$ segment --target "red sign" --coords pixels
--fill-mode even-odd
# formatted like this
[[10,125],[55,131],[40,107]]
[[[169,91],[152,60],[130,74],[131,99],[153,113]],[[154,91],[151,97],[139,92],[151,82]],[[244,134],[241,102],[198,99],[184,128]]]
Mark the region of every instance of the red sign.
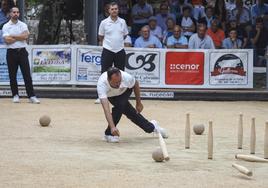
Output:
[[166,76],[165,80],[166,84],[175,85],[175,84],[182,85],[203,85],[204,81],[204,53],[202,52],[167,52],[166,55]]

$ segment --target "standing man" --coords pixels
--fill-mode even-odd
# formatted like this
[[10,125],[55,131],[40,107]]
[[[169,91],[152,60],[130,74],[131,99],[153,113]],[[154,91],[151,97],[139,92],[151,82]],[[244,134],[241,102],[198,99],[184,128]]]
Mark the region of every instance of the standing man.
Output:
[[[138,81],[136,81],[134,77],[127,73],[122,71],[115,67],[110,67],[107,72],[104,72],[100,77],[98,81],[97,87],[98,95],[100,99],[108,125],[107,129],[105,130],[105,134],[104,139],[108,142],[119,142],[119,138],[120,134],[116,126],[121,118],[122,114],[126,115],[128,119],[129,119],[143,130],[148,133],[156,132],[160,132],[163,138],[168,138],[167,134],[165,130],[159,126],[155,120],[153,120],[150,122],[139,113],[144,109],[140,98],[140,90]],[[128,100],[132,92],[134,90],[136,101],[136,110]],[[110,112],[109,101],[113,105],[112,112]]]
[[[117,67],[122,70],[126,69],[125,68],[126,54],[124,48],[124,40],[128,34],[128,29],[125,20],[119,17],[118,16],[119,13],[118,4],[114,2],[112,2],[109,6],[109,14],[111,15],[100,23],[98,35],[99,39],[99,45],[103,45],[103,49],[101,57],[101,73],[105,72],[108,68],[113,66]],[[98,98],[95,102],[97,104],[101,103],[99,99]]]
[[128,34],[128,29],[125,20],[119,17],[118,16],[119,11],[118,7],[118,3],[112,2],[109,7],[109,12],[110,16],[102,21],[100,24],[99,29],[98,36],[99,34],[99,44],[103,46],[103,49],[101,57],[102,64],[101,67],[101,71],[102,73],[106,71],[110,67],[114,65],[114,66],[119,68],[120,70],[124,70],[125,67],[126,55],[124,48],[124,40],[125,38]]
[[27,94],[29,98],[29,102],[39,104],[40,102],[35,96],[33,87],[32,82],[28,57],[28,53],[25,47],[27,46],[26,40],[27,40],[29,35],[29,31],[27,25],[19,20],[18,21],[19,15],[19,9],[16,7],[12,7],[10,14],[10,20],[3,27],[3,37],[7,47],[7,60],[11,89],[13,97],[13,103],[19,103],[18,87],[17,80],[17,75],[18,67],[20,67],[24,80]]

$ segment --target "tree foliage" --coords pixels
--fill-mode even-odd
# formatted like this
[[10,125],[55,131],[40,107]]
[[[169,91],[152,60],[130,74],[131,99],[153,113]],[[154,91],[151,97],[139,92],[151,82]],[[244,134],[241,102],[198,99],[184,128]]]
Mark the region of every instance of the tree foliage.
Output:
[[61,21],[63,18],[63,12],[64,0],[56,0],[58,1],[50,0],[42,0],[43,8],[41,13],[40,18],[38,29],[38,33],[37,44],[58,44],[59,42],[59,38]]

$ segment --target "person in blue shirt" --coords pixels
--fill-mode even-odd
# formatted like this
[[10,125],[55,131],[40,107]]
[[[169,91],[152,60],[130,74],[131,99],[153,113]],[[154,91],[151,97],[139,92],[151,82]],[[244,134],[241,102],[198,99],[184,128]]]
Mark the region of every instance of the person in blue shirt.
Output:
[[8,0],[2,0],[1,2],[0,17],[0,44],[4,44],[4,40],[2,34],[2,28],[4,24],[8,22],[9,18],[9,9],[10,9]]
[[178,25],[177,24],[174,28],[173,33],[173,35],[169,37],[168,36],[167,43],[167,48],[172,48],[187,49],[188,47],[188,41],[186,37],[181,34],[181,27]]
[[237,38],[237,32],[235,28],[231,28],[229,31],[229,37],[224,39],[222,44],[222,48],[225,49],[241,49],[242,47],[242,42],[241,40]]
[[268,27],[268,4],[266,4],[265,5],[264,0],[257,0],[256,4],[253,5],[251,9],[252,23],[254,26],[256,23],[256,18],[258,17],[262,17],[264,20],[265,26]]
[[147,26],[142,27],[141,31],[141,35],[140,37],[136,39],[134,46],[134,47],[143,48],[161,48],[163,47],[162,44],[158,38],[150,34],[150,30],[149,26],[145,25]]

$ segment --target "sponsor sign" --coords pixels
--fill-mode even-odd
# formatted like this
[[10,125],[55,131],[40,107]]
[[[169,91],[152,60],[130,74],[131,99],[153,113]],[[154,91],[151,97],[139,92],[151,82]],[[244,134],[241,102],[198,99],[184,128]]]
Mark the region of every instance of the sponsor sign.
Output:
[[71,79],[71,49],[69,48],[63,48],[55,49],[57,48],[47,49],[43,49],[33,48],[32,51],[32,76],[34,81],[50,82],[51,81],[70,81]]
[[76,80],[79,82],[84,82],[97,83],[99,76],[100,78],[101,72],[101,49],[83,48],[79,48],[77,49],[77,53],[76,55],[77,59]]
[[[7,50],[4,48],[0,48],[0,83],[3,82],[9,82],[9,75],[8,68],[7,64],[6,57]],[[23,78],[21,72],[19,67],[17,75],[17,80],[19,83],[23,82]]]
[[134,50],[128,50],[127,52],[126,71],[132,75],[139,81],[141,85],[159,85],[160,83],[160,52],[158,51],[150,52]]
[[210,70],[210,84],[213,85],[244,85],[248,84],[248,76],[247,78],[248,70],[248,53],[227,53],[215,52],[211,52],[210,55],[210,66],[209,64]]
[[167,52],[166,55],[166,72],[165,83],[173,85],[177,84],[184,85],[203,85],[204,83],[204,53],[202,52]]

